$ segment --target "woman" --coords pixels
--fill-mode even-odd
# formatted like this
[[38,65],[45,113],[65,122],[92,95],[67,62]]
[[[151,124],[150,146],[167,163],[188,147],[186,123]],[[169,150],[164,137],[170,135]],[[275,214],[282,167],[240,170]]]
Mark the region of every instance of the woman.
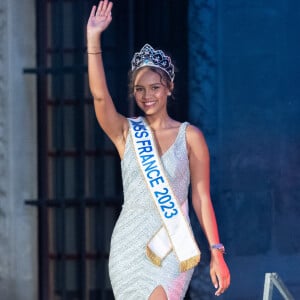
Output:
[[169,57],[159,50],[155,50],[147,44],[133,56],[130,84],[135,101],[145,116],[138,119],[128,119],[117,112],[107,87],[101,53],[101,36],[112,20],[112,3],[105,0],[92,8],[87,27],[87,42],[89,82],[94,101],[95,111],[99,124],[115,145],[121,159],[121,163],[124,195],[124,204],[112,236],[109,264],[109,270],[113,291],[116,299],[124,300],[149,299],[165,299],[174,300],[183,299],[192,275],[194,266],[198,263],[200,254],[193,238],[188,219],[187,197],[190,181],[192,188],[192,203],[202,228],[211,247],[210,275],[216,290],[215,294],[220,295],[228,288],[230,281],[230,274],[223,257],[224,247],[220,244],[216,220],[210,196],[209,179],[209,155],[206,143],[201,131],[186,122],[181,123],[169,117],[167,110],[167,101],[174,88],[174,67]]

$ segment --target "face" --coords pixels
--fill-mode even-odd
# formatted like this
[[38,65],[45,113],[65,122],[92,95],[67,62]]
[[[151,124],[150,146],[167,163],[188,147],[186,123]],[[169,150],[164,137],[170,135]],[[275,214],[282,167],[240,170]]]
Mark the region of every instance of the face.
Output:
[[143,68],[138,71],[135,79],[133,92],[136,102],[140,109],[144,111],[148,115],[152,115],[159,112],[165,112],[167,104],[167,98],[170,94],[170,91],[166,84],[164,80],[162,80],[160,74],[154,72],[148,68]]

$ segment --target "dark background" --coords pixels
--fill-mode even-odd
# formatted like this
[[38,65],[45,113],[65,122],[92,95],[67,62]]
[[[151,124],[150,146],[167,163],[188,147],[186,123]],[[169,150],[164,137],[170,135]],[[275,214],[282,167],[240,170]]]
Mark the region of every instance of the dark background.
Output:
[[[300,156],[299,152],[300,144],[300,37],[299,33],[300,5],[299,0],[219,0],[192,0],[188,1],[166,0],[115,0],[112,24],[104,34],[102,47],[108,85],[119,112],[132,116],[138,113],[132,101],[128,99],[127,76],[132,55],[146,43],[165,50],[171,55],[178,69],[175,80],[175,98],[170,105],[170,114],[180,120],[186,120],[203,130],[211,153],[211,190],[221,238],[226,247],[226,256],[232,275],[232,287],[220,298],[231,300],[254,300],[262,298],[265,272],[277,272],[294,295],[300,294],[300,231],[298,227],[300,212]],[[29,202],[39,208],[39,299],[112,299],[107,270],[107,262],[111,232],[122,202],[119,159],[114,149],[96,122],[87,82],[85,27],[91,7],[96,1],[43,0],[36,1],[37,19],[37,68],[24,70],[37,75],[38,113],[39,199]],[[187,299],[214,299],[214,291],[209,276],[209,252],[206,241],[191,210],[192,224],[202,252],[202,261],[195,271]]]
[[[212,192],[222,240],[227,247],[227,257],[232,275],[232,285],[223,299],[262,299],[264,275],[267,272],[277,272],[295,296],[299,291],[299,266],[300,233],[298,223],[300,212],[299,200],[300,177],[298,169],[300,161],[300,98],[300,59],[299,52],[300,46],[299,27],[300,3],[296,1],[189,1],[189,57],[190,77],[189,118],[200,126],[206,135],[212,155]],[[194,291],[198,286],[195,281],[192,285]]]

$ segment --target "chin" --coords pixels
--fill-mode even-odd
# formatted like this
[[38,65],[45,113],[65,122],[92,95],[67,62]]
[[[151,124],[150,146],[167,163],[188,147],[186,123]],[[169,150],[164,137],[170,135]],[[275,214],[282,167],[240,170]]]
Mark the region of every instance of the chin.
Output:
[[142,112],[146,115],[152,115],[156,113],[156,112],[157,111],[152,108],[139,107]]

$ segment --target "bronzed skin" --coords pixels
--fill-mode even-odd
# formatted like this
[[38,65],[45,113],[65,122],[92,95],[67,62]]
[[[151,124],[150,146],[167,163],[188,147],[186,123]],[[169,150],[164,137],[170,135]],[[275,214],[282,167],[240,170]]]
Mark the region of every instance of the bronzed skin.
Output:
[[[111,11],[113,4],[107,0],[101,1],[98,6],[93,6],[87,26],[87,40],[88,52],[93,53],[88,55],[88,71],[90,88],[94,99],[94,106],[97,119],[102,128],[115,145],[122,160],[125,148],[125,143],[129,128],[127,119],[122,115],[117,112],[107,86],[101,53],[99,53],[101,48],[101,36],[112,21]],[[161,76],[147,67],[143,67],[136,72],[138,72],[135,78],[133,94],[136,102],[140,109],[144,112],[146,120],[152,129],[158,145],[159,154],[162,154],[174,143],[179,129],[180,123],[169,116],[167,109],[167,105],[168,97],[172,92],[174,86],[171,81],[161,80]],[[191,179],[192,193],[192,203],[200,224],[205,234],[210,245],[220,243],[217,224],[210,194],[210,169],[209,154],[206,142],[202,133],[199,129],[189,124],[186,133],[186,139],[188,151]],[[230,274],[222,253],[216,249],[211,251],[210,273],[212,282],[216,289],[215,295],[221,295],[228,287],[230,283]],[[151,295],[149,300],[160,299],[158,300],[167,299],[167,296],[162,286],[158,286]]]

